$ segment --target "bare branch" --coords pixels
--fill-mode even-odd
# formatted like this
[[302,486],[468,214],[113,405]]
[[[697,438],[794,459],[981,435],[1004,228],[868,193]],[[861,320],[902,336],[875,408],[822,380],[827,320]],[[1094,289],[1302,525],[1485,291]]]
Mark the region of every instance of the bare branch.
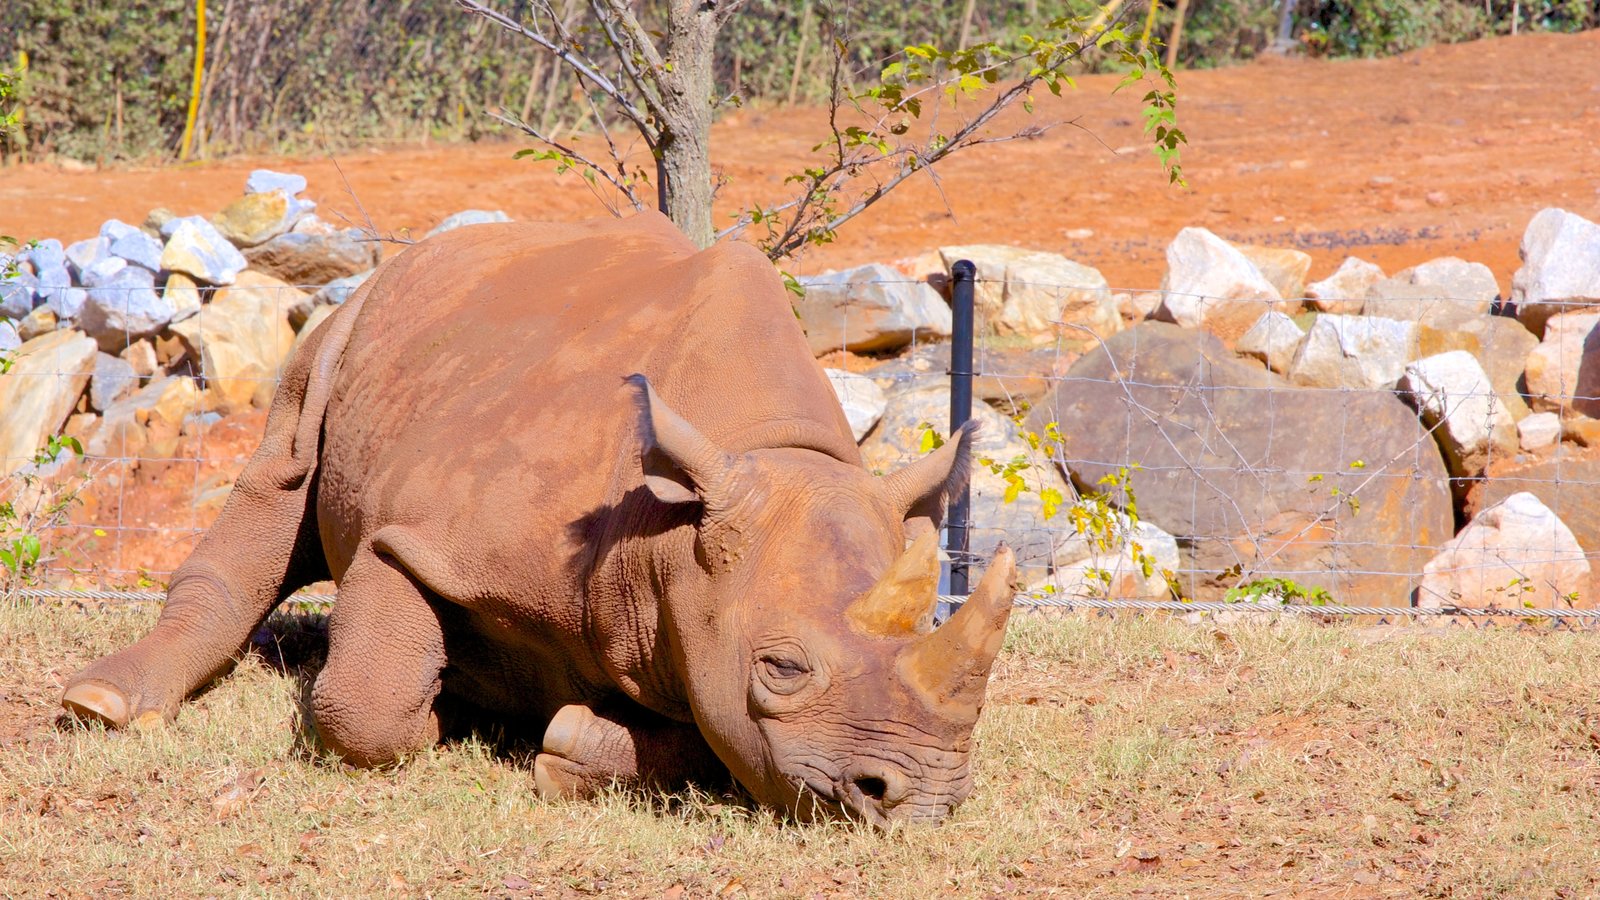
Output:
[[[661,105],[662,87],[659,82],[658,69],[652,69],[649,76],[636,65],[633,57],[635,52],[648,59],[642,49],[636,49],[633,43],[615,30],[613,21],[618,15],[613,8],[617,5],[607,0],[589,0],[590,7],[601,26],[624,74],[645,99],[646,105],[657,111]],[[644,34],[643,39],[648,43],[649,35]],[[655,55],[651,44],[651,55]]]
[[620,85],[596,70],[591,60],[581,58],[541,33],[530,29],[513,19],[474,0],[455,0],[458,6],[492,22],[507,30],[527,38],[568,65],[579,76],[611,99],[647,140],[653,143],[658,135],[648,114],[637,106]]

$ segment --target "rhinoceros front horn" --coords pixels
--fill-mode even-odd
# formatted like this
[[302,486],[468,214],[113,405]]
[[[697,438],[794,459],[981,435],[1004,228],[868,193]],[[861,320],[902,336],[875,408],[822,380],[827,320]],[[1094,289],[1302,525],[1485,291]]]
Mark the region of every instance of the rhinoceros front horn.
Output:
[[1008,547],[1001,546],[976,589],[950,619],[937,629],[918,638],[901,653],[899,664],[901,675],[912,690],[921,695],[928,704],[953,719],[976,721],[991,668],[1001,646],[1015,591],[1013,584],[1016,574],[1014,555]]
[[930,529],[921,534],[869,591],[851,604],[846,613],[848,620],[862,633],[876,637],[904,637],[927,633],[931,630],[933,612],[936,605],[939,568],[936,532]]

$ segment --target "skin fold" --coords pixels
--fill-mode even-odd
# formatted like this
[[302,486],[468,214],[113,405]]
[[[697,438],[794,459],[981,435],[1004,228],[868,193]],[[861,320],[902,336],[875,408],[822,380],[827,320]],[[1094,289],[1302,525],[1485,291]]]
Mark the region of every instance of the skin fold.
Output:
[[262,442],[215,524],[173,577],[168,604],[150,634],[72,677],[62,699],[67,710],[117,726],[175,716],[184,699],[226,671],[273,606],[302,585],[330,577],[338,583],[327,661],[310,694],[317,732],[326,746],[357,765],[386,765],[440,740],[441,712],[459,704],[506,720],[548,722],[534,777],[544,795],[580,798],[613,783],[667,787],[732,776],[759,801],[801,817],[838,813],[880,824],[940,820],[970,792],[971,734],[1013,597],[1014,562],[1002,548],[969,603],[937,631],[930,628],[938,562],[934,534],[947,495],[965,479],[972,431],[961,430],[938,451],[887,477],[865,472],[835,395],[812,356],[774,269],[754,248],[730,243],[698,252],[659,214],[575,224],[496,224],[460,228],[416,245],[389,262],[311,336],[285,369]]

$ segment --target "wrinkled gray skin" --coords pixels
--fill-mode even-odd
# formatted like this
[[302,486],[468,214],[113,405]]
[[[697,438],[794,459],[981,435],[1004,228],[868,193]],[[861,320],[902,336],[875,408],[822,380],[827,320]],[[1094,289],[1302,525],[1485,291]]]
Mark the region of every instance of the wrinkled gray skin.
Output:
[[224,672],[269,610],[301,585],[331,576],[340,586],[329,626],[329,657],[311,692],[316,727],[325,745],[358,765],[385,765],[439,740],[456,710],[549,723],[534,767],[538,788],[548,796],[583,796],[614,782],[668,786],[730,774],[761,802],[803,817],[839,812],[876,823],[940,820],[968,794],[971,734],[1010,606],[1014,565],[1003,549],[969,604],[937,631],[929,627],[937,569],[933,529],[947,493],[966,476],[969,431],[905,470],[880,478],[864,471],[837,401],[810,353],[771,265],[744,245],[696,251],[661,216],[571,225],[482,225],[441,234],[392,259],[307,341],[284,373],[263,440],[216,523],[173,578],[168,605],[150,635],[76,674],[62,698],[68,710],[115,726],[175,716],[184,698]]

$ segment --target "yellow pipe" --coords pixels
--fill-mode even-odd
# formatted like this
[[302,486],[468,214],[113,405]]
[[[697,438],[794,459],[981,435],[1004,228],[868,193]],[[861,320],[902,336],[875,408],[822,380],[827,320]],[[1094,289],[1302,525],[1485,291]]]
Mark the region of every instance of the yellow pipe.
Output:
[[197,23],[196,28],[196,46],[192,88],[180,150],[180,160],[187,160],[192,146],[202,88],[204,64],[206,23],[205,0],[196,0]]

